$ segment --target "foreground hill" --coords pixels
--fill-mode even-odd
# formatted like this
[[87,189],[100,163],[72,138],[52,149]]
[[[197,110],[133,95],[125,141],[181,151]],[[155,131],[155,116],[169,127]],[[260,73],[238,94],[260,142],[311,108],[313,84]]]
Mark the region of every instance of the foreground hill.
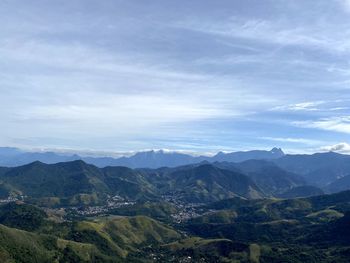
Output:
[[181,235],[174,230],[154,220],[144,216],[138,216],[134,217],[128,217],[109,219],[102,219],[94,222],[84,221],[76,223],[66,237],[77,242],[88,243],[92,243],[101,251],[105,254],[113,254],[123,258],[125,258],[132,252],[137,252],[138,247],[146,246],[152,244],[160,244],[169,242],[180,239]]
[[0,225],[0,261],[9,263],[26,262],[88,262],[92,260],[103,262],[104,258],[95,247],[94,245],[88,244],[78,243],[71,241],[63,240],[53,236],[33,233]]
[[67,237],[71,240],[59,238],[53,235],[49,235],[29,232],[0,225],[0,261],[5,262],[98,262],[144,262],[133,257],[131,253],[136,253],[141,248],[146,245],[153,244],[160,244],[170,242],[181,238],[177,232],[151,219],[144,217],[135,217],[112,220],[108,220],[104,222],[80,222],[75,225]]
[[[174,207],[164,203],[142,203],[114,209],[113,213],[135,214],[136,216],[127,217],[102,214],[98,216],[76,218],[72,221],[57,222],[40,208],[22,203],[12,203],[0,206],[0,262],[166,262],[298,262],[348,262],[350,250],[349,228],[350,190],[341,193],[294,199],[249,199],[236,197],[201,206],[190,206],[194,215],[180,222],[170,220],[174,214],[182,213],[184,204]],[[164,219],[163,223],[145,216],[138,216],[145,213]],[[150,213],[153,209],[159,212]],[[53,213],[49,208],[48,213]]]
[[192,235],[211,240],[221,238],[248,245],[255,244],[259,252],[259,262],[347,262],[350,251],[350,240],[348,236],[350,200],[350,191],[336,194],[286,200],[267,199],[263,200],[247,200],[236,198],[220,201],[207,206],[208,213],[188,221],[184,224],[186,228]]
[[178,240],[158,247],[153,247],[150,251],[146,249],[143,253],[148,251],[157,256],[156,262],[178,262],[190,258],[190,262],[307,262],[347,262],[350,249],[350,242],[347,229],[349,224],[348,214],[350,201],[350,191],[336,194],[286,200],[272,199],[249,200],[237,197],[221,201],[196,209],[203,214],[173,226],[186,232],[187,238]]

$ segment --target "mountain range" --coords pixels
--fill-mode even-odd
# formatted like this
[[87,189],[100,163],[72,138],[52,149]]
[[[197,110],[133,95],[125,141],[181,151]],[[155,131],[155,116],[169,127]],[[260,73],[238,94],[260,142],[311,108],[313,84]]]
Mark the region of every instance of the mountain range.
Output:
[[[8,167],[14,167],[29,164],[36,161],[48,164],[53,164],[61,162],[69,162],[77,160],[82,160],[87,163],[101,168],[109,166],[122,166],[134,169],[146,168],[151,169],[157,169],[163,167],[174,168],[193,164],[206,163],[210,163],[214,164],[218,167],[231,170],[239,170],[253,178],[259,182],[261,190],[270,194],[278,195],[288,190],[292,186],[308,185],[323,189],[323,191],[332,193],[341,190],[349,189],[350,185],[343,180],[344,184],[339,180],[350,175],[350,156],[333,152],[318,153],[312,154],[286,154],[279,148],[274,148],[269,151],[260,150],[226,153],[220,152],[213,156],[193,156],[185,153],[162,151],[164,150],[140,152],[128,157],[124,156],[119,158],[105,157],[91,157],[51,152],[25,152],[16,148],[12,148],[0,147],[0,166],[5,167],[0,169],[0,174]],[[284,173],[283,177],[279,176],[279,181],[273,178],[275,173]],[[264,174],[263,178],[260,174]]]
[[274,148],[270,151],[259,150],[235,152],[228,153],[220,152],[213,156],[197,156],[176,152],[170,152],[161,150],[157,151],[150,151],[138,152],[131,156],[127,157],[114,158],[110,157],[83,157],[76,154],[72,155],[67,153],[45,152],[26,152],[16,148],[0,147],[0,166],[6,166],[11,167],[23,165],[36,161],[38,161],[49,164],[77,160],[81,160],[99,167],[114,166],[125,166],[131,168],[149,168],[172,167],[189,164],[202,162],[203,161],[216,162],[214,161],[240,162],[251,159],[276,159],[285,155],[282,150],[278,148]]
[[174,167],[166,167],[155,169],[146,168],[140,169],[135,169],[119,166],[110,166],[102,168],[78,160],[53,164],[46,164],[38,161],[22,166],[10,168],[0,168],[0,198],[15,197],[24,197],[29,203],[51,206],[98,205],[104,205],[110,196],[119,196],[127,200],[138,201],[161,201],[165,196],[169,199],[190,203],[206,203],[234,197],[240,197],[248,199],[255,199],[267,197],[281,197],[285,196],[303,197],[323,193],[321,189],[314,186],[309,186],[302,176],[284,170],[272,162],[264,160],[250,160],[239,163],[223,162],[210,163],[206,161],[200,163]]
[[258,198],[264,195],[258,186],[247,176],[241,173],[219,168],[210,164],[153,170],[135,170],[124,167],[111,167],[99,168],[81,161],[76,161],[53,164],[45,164],[37,161],[30,164],[18,167],[6,169],[0,176],[0,192],[2,199],[11,196],[25,196],[29,202],[54,205],[103,204],[109,196],[117,195],[127,199],[136,201],[155,200],[161,200],[163,195],[171,196],[172,198],[188,202],[209,202],[237,196],[248,198]]

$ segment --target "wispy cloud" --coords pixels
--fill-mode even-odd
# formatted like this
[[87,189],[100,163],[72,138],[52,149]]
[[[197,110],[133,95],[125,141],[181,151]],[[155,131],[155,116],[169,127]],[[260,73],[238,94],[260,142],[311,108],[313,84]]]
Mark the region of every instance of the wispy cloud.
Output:
[[339,99],[335,100],[331,100],[311,101],[301,102],[292,104],[284,105],[280,105],[272,108],[271,111],[282,112],[318,112],[329,113],[330,115],[334,115],[334,112],[345,112],[350,108],[346,105],[348,105],[349,101],[348,99]]
[[[316,24],[312,27],[304,24],[303,26],[292,26],[281,21],[278,22],[260,19],[243,19],[239,17],[232,17],[225,22],[201,21],[195,19],[191,19],[182,22],[178,22],[175,26],[189,30],[201,32],[202,33],[231,38],[238,38],[285,46],[299,46],[317,48],[323,49],[325,51],[348,52],[350,51],[350,42],[347,37],[350,32],[347,30],[342,32],[342,35],[338,32],[327,31],[329,28],[326,23]],[[344,1],[346,7],[348,1]]]
[[333,117],[307,121],[297,121],[293,123],[295,125],[299,127],[307,128],[311,128],[325,130],[338,132],[345,133],[350,133],[350,116],[341,116],[337,117]]
[[304,102],[293,104],[279,106],[272,108],[272,111],[315,111],[319,110],[318,106],[327,103],[324,101],[313,101],[311,102]]
[[288,143],[292,143],[308,145],[318,145],[323,143],[322,141],[318,140],[303,138],[292,138],[286,137],[288,138],[278,137],[261,137],[261,139],[271,141]]

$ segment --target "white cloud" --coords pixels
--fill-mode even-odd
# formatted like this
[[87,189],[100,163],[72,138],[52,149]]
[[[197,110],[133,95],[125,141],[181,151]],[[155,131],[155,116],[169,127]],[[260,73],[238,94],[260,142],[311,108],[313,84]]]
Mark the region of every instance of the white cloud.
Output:
[[323,100],[313,101],[301,102],[292,104],[276,106],[271,109],[271,111],[277,111],[296,112],[300,111],[303,112],[313,112],[320,113],[339,112],[343,112],[348,110],[350,108],[346,105],[350,104],[348,99],[336,99],[334,100]]
[[232,112],[208,107],[202,104],[189,100],[181,100],[169,97],[163,97],[140,95],[142,96],[134,95],[104,96],[100,94],[85,94],[80,93],[80,96],[84,96],[87,100],[90,96],[94,96],[94,104],[87,103],[73,104],[33,106],[28,109],[18,110],[16,120],[20,121],[59,122],[80,125],[84,124],[89,125],[97,124],[116,129],[124,128],[124,132],[131,132],[126,128],[133,128],[150,127],[164,123],[173,123],[193,121],[204,119],[227,116],[231,116]]
[[[350,49],[349,32],[346,19],[341,23],[329,19],[325,13],[316,19],[310,15],[302,2],[294,4],[300,12],[295,13],[279,3],[266,3],[272,15],[247,12],[238,10],[251,10],[249,4],[230,1],[222,5],[203,4],[199,1],[177,4],[172,9],[160,2],[150,7],[141,2],[130,5],[127,1],[106,1],[109,3],[88,3],[78,0],[78,4],[57,5],[44,2],[32,4],[9,1],[0,4],[1,39],[0,46],[0,117],[5,128],[0,130],[0,143],[19,138],[35,141],[37,145],[44,144],[44,138],[55,138],[54,143],[62,141],[85,148],[93,147],[110,147],[112,136],[118,148],[123,142],[127,149],[157,147],[169,147],[170,139],[179,136],[177,147],[208,149],[213,145],[230,144],[240,148],[244,142],[260,136],[250,132],[256,123],[262,123],[260,116],[267,118],[260,135],[273,131],[278,137],[270,140],[303,144],[317,143],[301,137],[313,138],[311,134],[295,134],[296,138],[285,138],[282,130],[270,123],[277,123],[282,116],[290,123],[289,116],[307,114],[317,120],[302,124],[326,128],[327,116],[348,110],[346,104],[325,105],[322,101],[348,95],[343,90],[348,87],[347,58],[327,51],[346,52]],[[233,18],[227,17],[227,9],[236,14]],[[337,130],[345,130],[344,123],[338,123]],[[279,113],[267,111],[274,108]],[[193,144],[192,139],[201,141]]]
[[[15,51],[5,46],[0,47],[2,58],[9,65],[15,65],[16,69],[9,74],[0,73],[0,92],[0,115],[7,128],[0,131],[0,138],[20,138],[43,137],[66,138],[77,140],[82,138],[113,137],[131,144],[130,140],[140,137],[170,138],[181,133],[186,139],[190,132],[192,123],[209,120],[243,116],[269,104],[272,98],[264,98],[247,90],[239,89],[239,82],[232,77],[218,76],[211,74],[199,74],[183,70],[176,70],[162,63],[155,63],[154,58],[142,58],[111,54],[102,50],[80,45],[71,46],[66,44],[54,45],[41,42],[23,43],[16,45]],[[89,147],[87,142],[83,147]],[[58,147],[70,146],[65,144]],[[258,106],[255,101],[260,101]],[[15,99],[17,103],[11,103]]]
[[340,143],[333,145],[321,147],[321,151],[330,151],[334,152],[345,153],[350,154],[350,144],[345,142],[341,142],[343,143]]

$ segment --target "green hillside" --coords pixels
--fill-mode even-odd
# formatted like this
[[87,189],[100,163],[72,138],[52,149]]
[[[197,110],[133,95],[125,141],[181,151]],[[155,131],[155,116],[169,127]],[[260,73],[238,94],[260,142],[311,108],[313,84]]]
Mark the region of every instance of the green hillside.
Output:
[[211,202],[236,196],[240,196],[254,199],[263,197],[263,194],[253,181],[244,174],[222,169],[209,164],[203,164],[196,166],[188,166],[166,170],[168,169],[162,170],[156,175],[152,174],[154,182],[160,189],[162,193],[171,193],[178,199],[187,202]]
[[20,229],[31,231],[36,230],[42,227],[46,222],[47,217],[46,213],[42,210],[36,207],[30,205],[11,203],[0,206],[0,223],[8,226]]
[[[336,194],[294,199],[268,199],[250,200],[239,197],[223,200],[203,206],[191,207],[194,217],[179,223],[172,221],[172,215],[185,212],[180,207],[166,203],[147,202],[120,208],[119,214],[128,214],[137,216],[124,216],[108,215],[86,218],[82,217],[71,221],[58,222],[52,218],[52,211],[48,211],[49,215],[37,207],[21,203],[11,203],[0,206],[0,262],[150,262],[347,262],[350,250],[349,215],[350,191]],[[163,223],[145,216],[139,216],[145,214],[162,219]]]
[[71,231],[67,236],[68,239],[73,240],[77,242],[94,244],[103,254],[110,255],[117,255],[124,258],[131,252],[136,252],[138,247],[154,244],[156,245],[169,242],[180,238],[182,236],[174,230],[150,218],[142,216],[137,216],[137,217],[105,219],[94,221],[84,221],[78,222],[73,226]]
[[34,262],[88,262],[95,260],[95,262],[107,262],[105,257],[99,253],[95,246],[88,244],[81,244],[70,241],[59,239],[53,236],[38,234],[12,228],[0,225],[0,262],[16,263],[23,262],[23,263]]
[[92,165],[89,165],[81,161],[72,161],[74,162],[61,163],[48,165],[43,163],[37,162],[23,166],[6,170],[0,177],[0,195],[4,196],[13,195],[24,195],[34,203],[42,205],[53,206],[81,205],[94,204],[102,204],[106,199],[107,195],[120,195],[132,199],[150,199],[155,198],[151,188],[144,179],[131,169],[118,167],[100,169]]
[[138,203],[134,205],[128,206],[124,206],[120,208],[114,209],[109,212],[111,214],[119,215],[124,216],[131,216],[142,215],[150,217],[158,220],[165,221],[170,221],[171,219],[171,214],[175,214],[179,212],[179,209],[175,206],[165,202],[146,202],[142,203]]
[[5,198],[9,196],[24,196],[27,201],[42,206],[56,207],[65,206],[94,205],[104,205],[109,196],[119,196],[129,200],[140,201],[161,201],[163,195],[170,195],[174,199],[186,202],[194,202],[199,203],[215,201],[237,196],[254,199],[263,197],[264,195],[260,188],[247,176],[238,172],[222,169],[209,164],[193,165],[170,169],[146,170],[135,170],[124,167],[108,167],[101,169],[80,161],[74,161],[47,165],[38,161],[24,166],[6,169],[0,176],[0,197]]
[[29,232],[0,225],[0,261],[3,262],[104,262],[129,262],[134,260],[132,253],[137,253],[142,247],[152,245],[159,245],[179,239],[182,236],[174,230],[146,217],[134,217],[128,218],[108,219],[96,222],[84,221],[76,223],[69,231],[64,239],[51,235]]

